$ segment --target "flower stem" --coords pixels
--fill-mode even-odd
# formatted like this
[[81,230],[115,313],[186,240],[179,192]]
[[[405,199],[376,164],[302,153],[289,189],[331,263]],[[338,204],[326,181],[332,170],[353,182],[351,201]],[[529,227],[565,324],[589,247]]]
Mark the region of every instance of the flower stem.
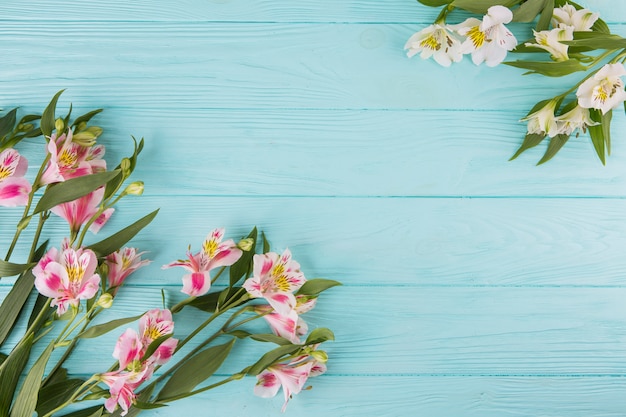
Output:
[[93,388],[98,382],[96,378],[92,376],[79,387],[72,395],[68,400],[53,410],[43,416],[44,417],[50,417],[55,413],[62,410],[67,406],[71,404],[79,397]]

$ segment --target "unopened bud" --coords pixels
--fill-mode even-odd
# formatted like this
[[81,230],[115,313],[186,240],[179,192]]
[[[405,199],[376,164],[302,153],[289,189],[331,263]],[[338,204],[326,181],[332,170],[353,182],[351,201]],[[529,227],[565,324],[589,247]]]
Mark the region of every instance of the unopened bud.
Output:
[[76,132],[73,136],[72,141],[82,146],[88,147],[92,146],[96,143],[96,139],[102,134],[102,130],[100,127],[92,126],[82,130]]
[[108,264],[104,263],[102,264],[101,264],[99,268],[100,270],[101,275],[108,275],[109,269]]
[[134,195],[139,196],[143,194],[144,188],[144,183],[141,181],[135,181],[127,186],[123,193],[127,195]]
[[310,353],[311,356],[319,362],[322,363],[326,363],[328,360],[328,356],[326,352],[324,351],[315,350]]
[[237,243],[237,247],[242,250],[247,252],[249,251],[253,248],[254,244],[255,243],[253,238],[244,238],[246,239],[242,239]]
[[27,124],[19,124],[18,126],[18,130],[21,132],[28,132],[34,129],[34,125],[29,123],[25,123]]
[[126,177],[130,176],[131,161],[127,158],[123,158],[120,163],[120,167],[125,178]]
[[20,221],[17,226],[18,231],[19,230],[23,230],[27,228],[29,224],[32,217],[33,216],[29,216],[20,220]]
[[106,309],[110,308],[113,304],[113,299],[112,295],[108,293],[103,293],[99,298],[97,302],[97,305],[102,308]]
[[57,132],[61,132],[64,130],[65,126],[63,119],[59,118],[55,120],[55,130],[56,128]]

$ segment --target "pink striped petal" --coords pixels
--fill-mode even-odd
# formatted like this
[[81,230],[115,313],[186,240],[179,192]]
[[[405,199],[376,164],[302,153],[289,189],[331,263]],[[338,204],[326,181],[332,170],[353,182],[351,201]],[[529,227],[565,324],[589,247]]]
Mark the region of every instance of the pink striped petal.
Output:
[[28,196],[32,189],[30,184],[24,177],[10,177],[0,182],[0,205],[8,207],[25,206],[28,202]]
[[104,210],[104,212],[93,222],[89,228],[90,231],[95,234],[99,231],[110,218],[112,215],[115,209],[114,208],[111,208]]
[[119,361],[120,366],[120,370],[125,369],[129,364],[135,360],[140,359],[140,353],[143,347],[138,335],[134,330],[129,328],[119,337],[113,352],[113,357]]
[[254,389],[254,394],[260,397],[265,398],[269,398],[274,397],[277,393],[281,385],[278,379],[275,374],[267,370],[265,370],[258,375],[257,376],[257,383]]
[[182,279],[183,281],[183,287],[181,291],[182,292],[191,296],[199,296],[204,294],[209,291],[211,284],[211,280],[208,271],[206,272],[193,272],[193,273],[184,275]]

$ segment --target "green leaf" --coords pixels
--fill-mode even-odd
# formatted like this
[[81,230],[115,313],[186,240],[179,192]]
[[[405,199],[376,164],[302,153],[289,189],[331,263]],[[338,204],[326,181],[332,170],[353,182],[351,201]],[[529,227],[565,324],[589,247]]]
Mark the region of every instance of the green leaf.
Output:
[[189,359],[176,371],[172,375],[157,396],[157,401],[167,401],[181,395],[187,394],[193,390],[196,386],[206,380],[216,372],[227,357],[236,339],[232,339],[230,342],[220,345],[212,347],[200,352]]
[[266,237],[265,233],[263,231],[262,233],[263,249],[263,253],[267,253],[270,252],[270,244]]
[[34,266],[36,264],[17,264],[0,260],[0,277],[7,277],[16,275],[20,274],[30,267]]
[[317,328],[312,331],[307,338],[304,345],[312,345],[325,342],[329,340],[334,340],[334,334],[330,329],[326,328]]
[[118,250],[130,240],[153,220],[159,211],[158,209],[138,220],[134,223],[105,239],[87,247],[94,251],[98,256],[102,257],[106,256],[115,251]]
[[547,149],[544,155],[541,159],[536,165],[540,165],[550,160],[562,147],[568,140],[570,136],[565,134],[559,134],[551,138]]
[[283,346],[286,345],[291,345],[292,343],[288,340],[282,337],[271,334],[250,334],[249,337],[255,341],[264,342],[268,342]]
[[13,327],[17,318],[19,315],[30,294],[34,284],[34,276],[30,270],[19,277],[5,298],[0,306],[0,345],[2,345]]
[[601,124],[603,131],[603,135],[604,135],[607,153],[610,157],[611,149],[611,134],[610,129],[612,117],[612,110],[610,110],[605,114],[603,114],[601,120]]
[[146,350],[140,361],[144,362],[153,355],[155,351],[159,348],[159,346],[174,335],[172,334],[166,334],[152,341]]
[[4,116],[0,120],[0,139],[4,138],[8,133],[12,131],[14,127],[16,122],[16,118],[17,108],[10,111]]
[[48,384],[40,389],[36,409],[38,415],[42,416],[53,410],[67,401],[72,395],[85,381],[76,378],[74,379],[67,379],[63,381],[52,384]]
[[134,405],[137,409],[146,410],[164,407],[168,406],[168,404],[154,403],[136,401]]
[[16,398],[11,413],[10,417],[31,417],[36,408],[39,390],[45,369],[47,363],[54,348],[54,343],[50,343],[38,358],[28,373]]
[[495,5],[502,5],[506,7],[511,7],[520,3],[523,0],[455,0],[450,4],[453,6],[473,13],[480,14],[486,14],[489,8]]
[[588,69],[577,60],[570,60],[558,62],[548,61],[533,61],[515,60],[517,61],[504,62],[504,64],[515,67],[530,70],[522,75],[535,74],[535,73],[553,77],[559,77],[580,71],[585,71]]
[[86,123],[90,121],[92,117],[93,117],[103,111],[103,109],[97,109],[89,112],[76,118],[72,124],[72,126],[77,126],[81,123]]
[[[212,292],[205,295],[196,298],[187,305],[189,305],[203,311],[211,313],[215,312],[221,292],[216,292]],[[222,292],[227,291],[231,291],[228,288],[222,291]]]
[[546,30],[549,28],[551,20],[553,15],[554,7],[555,0],[545,0],[544,7],[542,11],[535,30],[540,31]]
[[231,287],[235,285],[240,279],[250,273],[252,266],[252,260],[255,253],[254,247],[256,249],[257,236],[258,232],[255,226],[247,236],[247,238],[251,238],[254,240],[253,249],[249,251],[244,251],[240,259],[231,266],[229,272],[229,281]]
[[546,136],[537,134],[527,134],[521,146],[516,152],[509,160],[510,161],[515,159],[522,153],[528,149],[536,146],[543,141]]
[[598,19],[594,24],[591,29],[592,31],[600,33],[609,34],[611,33],[609,27],[604,20],[600,19]]
[[[102,406],[98,405],[90,407],[84,409],[72,412],[61,417],[101,417],[104,411]],[[129,413],[128,415],[130,415],[130,411]]]
[[[601,125],[589,126],[588,128],[593,145],[595,150],[603,165],[607,164],[606,163],[605,158],[605,145],[606,143],[604,133],[604,127],[600,124]],[[591,119],[597,122],[601,123],[602,119],[601,111],[594,109],[590,109]]]
[[418,2],[427,6],[433,7],[437,7],[450,4],[453,0],[418,0]]
[[23,338],[13,350],[9,356],[4,362],[3,367],[0,371],[0,416],[8,416],[10,407],[19,378],[28,361],[33,341],[34,334],[30,333],[27,337]]
[[289,344],[289,345],[280,346],[270,351],[265,354],[253,365],[248,369],[247,374],[252,376],[256,376],[268,367],[277,362],[282,358],[286,356],[295,354],[299,350],[303,347],[300,345]]
[[540,12],[544,9],[546,0],[528,0],[519,7],[513,11],[513,21],[518,22],[523,22],[525,23],[532,22]]
[[33,214],[36,214],[50,209],[62,203],[73,201],[80,197],[87,195],[116,177],[120,173],[117,171],[109,171],[79,177],[70,179],[66,181],[54,184],[48,187],[39,201]]
[[57,101],[60,96],[65,90],[60,90],[62,91],[57,92],[43,112],[40,124],[41,132],[46,136],[50,136],[55,128],[55,123],[56,117],[55,117]]
[[597,32],[574,32],[574,40],[568,41],[561,41],[562,43],[570,46],[570,48],[602,49],[610,50],[626,48],[626,39],[622,38],[621,36],[608,34]]
[[88,328],[77,336],[79,338],[93,338],[98,337],[111,331],[125,324],[138,320],[143,314],[132,317],[124,318],[114,320]]
[[306,281],[302,287],[297,291],[296,295],[317,296],[322,292],[328,289],[333,287],[342,285],[340,282],[332,280],[327,279],[315,278]]

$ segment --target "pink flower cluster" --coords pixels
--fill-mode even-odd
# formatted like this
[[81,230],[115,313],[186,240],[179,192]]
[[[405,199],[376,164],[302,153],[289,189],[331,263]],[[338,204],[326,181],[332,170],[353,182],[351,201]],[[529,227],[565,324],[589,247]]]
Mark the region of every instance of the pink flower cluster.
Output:
[[149,357],[145,357],[148,348],[152,342],[164,336],[172,335],[174,331],[174,325],[171,312],[168,310],[152,309],[142,316],[139,321],[139,333],[130,328],[123,333],[118,340],[113,352],[113,357],[119,361],[119,369],[99,375],[99,379],[109,387],[110,396],[105,403],[105,408],[113,414],[118,405],[123,409],[122,416],[126,414],[136,399],[135,391],[141,384],[152,376],[155,366],[164,364],[170,360],[174,353],[178,343],[177,339],[169,338],[162,342],[158,347]]

